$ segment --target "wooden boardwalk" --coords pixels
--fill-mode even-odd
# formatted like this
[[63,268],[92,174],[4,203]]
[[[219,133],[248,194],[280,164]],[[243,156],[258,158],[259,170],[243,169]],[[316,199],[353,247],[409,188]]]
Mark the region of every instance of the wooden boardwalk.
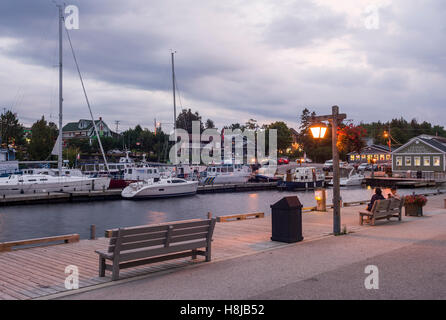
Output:
[[[109,239],[105,238],[100,238],[96,240],[83,240],[73,243],[26,249],[9,252],[0,253],[0,299],[33,299],[67,291],[65,287],[65,279],[69,275],[65,273],[65,267],[72,265],[79,268],[79,288],[91,286],[112,281],[108,271],[105,278],[98,277],[98,256],[94,251],[98,249],[106,249]],[[286,243],[271,241],[271,215],[261,218],[217,223],[214,234],[212,248],[212,261],[219,261],[290,245]],[[321,238],[330,235],[332,231],[332,211],[327,212],[313,212],[303,213],[303,230],[304,242]],[[199,264],[203,266],[207,265],[200,256],[197,260],[181,259],[123,270],[119,276],[123,279],[159,272],[165,270],[173,272],[175,268]],[[348,232],[356,232],[369,226],[359,226],[358,219],[358,213],[359,207],[342,208],[342,225],[346,224]],[[430,198],[428,203],[435,204],[435,209],[444,208],[443,196],[435,196],[432,203]]]

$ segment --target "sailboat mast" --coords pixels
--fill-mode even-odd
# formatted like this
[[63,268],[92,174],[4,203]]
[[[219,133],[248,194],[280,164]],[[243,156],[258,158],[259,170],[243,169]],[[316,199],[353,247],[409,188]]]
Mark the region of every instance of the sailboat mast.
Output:
[[174,56],[175,52],[173,50],[171,53],[171,58],[172,64],[171,62],[172,68],[172,76],[173,94],[173,98],[174,114],[174,118],[173,127],[175,131],[176,129],[176,101],[175,84],[175,79],[174,62]]
[[63,20],[64,20],[62,7],[61,5],[57,5],[59,9],[59,126],[58,143],[59,141],[58,150],[58,164],[59,176],[63,175],[62,174],[62,150],[63,146],[62,139],[62,123],[63,119],[62,116],[63,107],[62,84],[63,78],[62,49],[62,36]]

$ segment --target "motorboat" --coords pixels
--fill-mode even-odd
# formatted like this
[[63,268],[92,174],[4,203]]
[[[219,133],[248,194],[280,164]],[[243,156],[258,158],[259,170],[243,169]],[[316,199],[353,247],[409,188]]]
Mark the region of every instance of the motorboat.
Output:
[[192,195],[196,194],[198,186],[198,181],[189,181],[179,178],[155,178],[136,182],[130,184],[122,190],[121,196],[128,199],[147,198],[160,198],[181,196]]
[[223,164],[219,165],[212,165],[207,168],[200,176],[200,183],[205,185],[210,184],[227,184],[246,183],[250,178],[252,174],[252,170],[249,166],[240,164]]
[[262,162],[261,166],[257,171],[257,173],[255,177],[256,181],[277,181],[281,179],[277,176],[277,162],[274,160],[267,160],[269,161]]
[[[365,177],[362,173],[358,172],[355,172],[355,169],[351,169],[347,177],[341,177],[340,180],[340,186],[360,186],[363,182],[365,178]],[[332,179],[329,183],[329,185],[333,185],[333,181]]]
[[110,182],[110,177],[104,177],[92,178],[84,176],[58,176],[47,174],[25,174],[21,175],[13,174],[8,177],[0,178],[0,195],[25,194],[33,193],[50,192],[88,191],[101,190],[108,189]]
[[278,189],[295,190],[297,189],[302,190],[314,189],[319,187],[323,187],[325,183],[325,174],[321,169],[313,167],[296,167],[288,170],[286,174],[284,175],[284,179],[278,182]]

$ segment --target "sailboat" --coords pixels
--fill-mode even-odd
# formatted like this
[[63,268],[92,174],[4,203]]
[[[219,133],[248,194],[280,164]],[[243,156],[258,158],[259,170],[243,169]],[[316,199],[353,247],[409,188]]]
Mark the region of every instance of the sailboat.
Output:
[[[108,189],[110,182],[110,177],[91,178],[86,176],[70,175],[64,175],[62,153],[62,105],[63,101],[62,92],[63,69],[62,60],[62,32],[64,19],[62,6],[58,4],[59,10],[59,134],[52,153],[58,155],[58,171],[51,174],[26,174],[18,175],[14,174],[8,177],[0,178],[0,195],[18,194],[44,192],[59,192],[78,191],[101,190]],[[97,137],[100,144],[100,138],[95,127]]]

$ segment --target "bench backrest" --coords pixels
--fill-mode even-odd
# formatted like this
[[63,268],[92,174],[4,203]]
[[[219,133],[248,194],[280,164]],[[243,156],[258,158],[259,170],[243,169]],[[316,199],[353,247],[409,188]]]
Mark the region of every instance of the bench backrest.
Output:
[[387,216],[389,213],[389,209],[391,202],[391,200],[376,200],[373,204],[372,210],[371,211],[374,215],[376,217]]
[[[142,226],[123,228],[112,231],[108,249],[108,252],[112,252],[120,254],[126,251],[145,248],[160,248],[167,247],[184,242],[205,241],[211,240],[215,224],[215,219],[208,219],[198,221],[151,226]],[[117,248],[119,252],[115,252]]]
[[400,212],[403,206],[405,201],[405,197],[400,198],[402,199],[396,199],[394,198],[390,199],[391,201],[389,209],[389,211],[398,212]]

